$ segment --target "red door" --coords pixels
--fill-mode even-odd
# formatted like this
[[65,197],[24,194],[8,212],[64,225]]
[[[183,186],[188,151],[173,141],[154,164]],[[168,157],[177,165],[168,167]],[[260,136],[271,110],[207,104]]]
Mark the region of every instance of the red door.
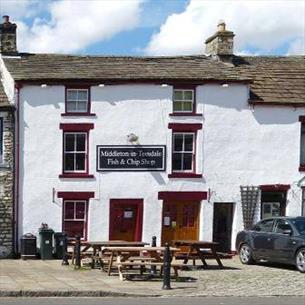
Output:
[[141,241],[142,235],[143,204],[143,199],[110,199],[110,222],[109,239],[112,240],[138,241]]

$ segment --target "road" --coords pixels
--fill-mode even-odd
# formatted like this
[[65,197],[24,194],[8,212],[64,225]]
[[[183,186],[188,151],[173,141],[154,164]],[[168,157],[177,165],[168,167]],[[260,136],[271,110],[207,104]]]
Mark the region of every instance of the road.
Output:
[[0,304],[3,305],[122,305],[176,305],[186,305],[184,304],[193,305],[305,305],[305,297],[248,297],[250,298],[242,297],[204,297],[174,298],[176,297],[168,298],[110,298],[106,297],[98,298],[87,298],[81,297],[83,298],[0,298]]

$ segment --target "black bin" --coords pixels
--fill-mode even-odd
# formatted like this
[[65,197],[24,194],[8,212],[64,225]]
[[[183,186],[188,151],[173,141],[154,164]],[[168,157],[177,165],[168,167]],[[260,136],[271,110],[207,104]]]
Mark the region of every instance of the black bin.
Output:
[[41,259],[44,260],[48,260],[53,259],[53,236],[54,232],[52,229],[46,228],[41,228],[39,229],[40,245],[40,251]]
[[27,233],[22,236],[20,240],[21,244],[21,258],[25,260],[26,259],[36,259],[37,257],[37,241],[36,236],[30,233]]
[[64,233],[60,232],[55,232],[54,234],[55,248],[54,255],[56,259],[61,259],[63,258],[64,250]]

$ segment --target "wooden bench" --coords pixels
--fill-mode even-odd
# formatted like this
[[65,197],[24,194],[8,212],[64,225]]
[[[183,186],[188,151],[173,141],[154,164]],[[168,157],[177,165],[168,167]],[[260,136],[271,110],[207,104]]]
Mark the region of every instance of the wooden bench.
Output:
[[[163,271],[163,262],[150,261],[148,260],[152,258],[146,258],[145,261],[137,261],[137,262],[129,260],[130,261],[119,262],[115,262],[112,264],[118,268],[118,269],[120,280],[124,280],[123,274],[123,270],[127,267],[140,267],[140,273],[142,276],[144,269],[144,267],[148,266],[152,267],[153,266],[159,266],[160,268],[160,276],[162,275]],[[171,263],[171,268],[173,268],[176,279],[178,278],[178,269],[180,269],[184,266],[181,264],[175,263]]]

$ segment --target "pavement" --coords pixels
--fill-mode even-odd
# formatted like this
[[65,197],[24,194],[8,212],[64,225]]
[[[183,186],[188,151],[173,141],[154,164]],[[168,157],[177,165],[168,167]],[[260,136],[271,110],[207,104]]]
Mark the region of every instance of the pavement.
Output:
[[215,260],[208,260],[209,268],[179,271],[180,281],[172,280],[172,290],[162,290],[162,279],[138,279],[120,281],[117,275],[109,276],[104,272],[98,269],[83,268],[75,271],[72,266],[61,266],[61,261],[55,260],[44,261],[40,260],[0,260],[0,297],[16,296],[39,297],[60,296],[64,297],[69,296],[95,297],[106,296],[152,297],[161,296],[176,297],[191,296],[195,297],[202,296],[208,297],[212,296],[227,297],[225,296],[242,297],[285,296],[298,296],[305,299],[305,275],[298,272],[294,267],[265,264],[247,266],[240,263],[238,258],[223,260],[224,269],[218,269]]

